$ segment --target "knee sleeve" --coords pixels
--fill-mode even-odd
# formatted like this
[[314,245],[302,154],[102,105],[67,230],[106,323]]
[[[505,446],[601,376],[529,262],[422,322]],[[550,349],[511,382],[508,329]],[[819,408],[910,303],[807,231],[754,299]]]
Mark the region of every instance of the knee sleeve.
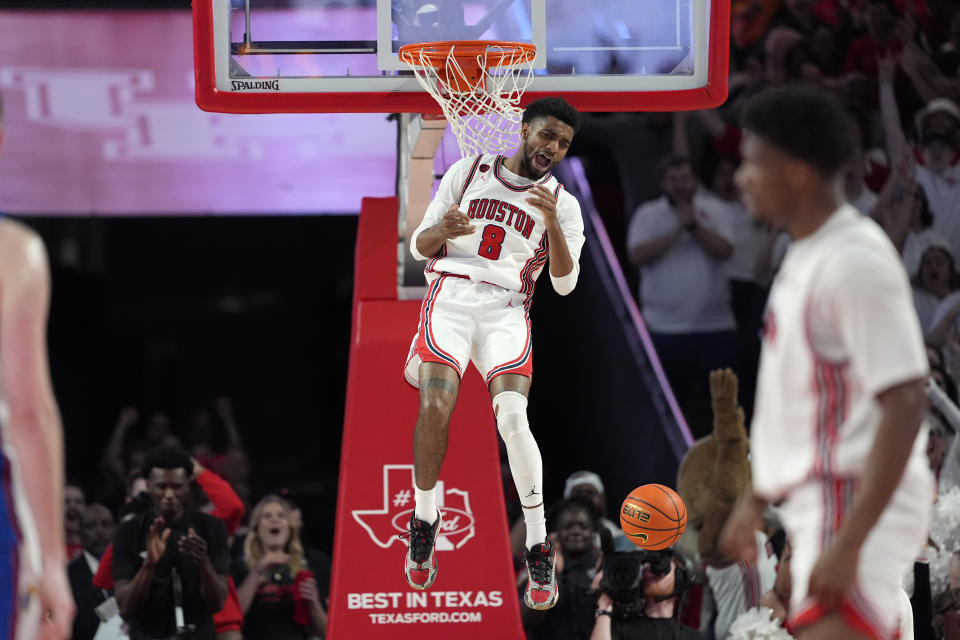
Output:
[[[499,394],[494,398],[493,403],[497,418],[498,430],[505,443],[511,472],[521,501],[525,508],[525,517],[529,522],[531,518],[542,522],[542,508],[533,513],[528,510],[534,507],[542,507],[542,460],[536,441],[529,428],[526,413],[527,400],[521,393],[507,391]],[[543,538],[544,533],[538,537]]]
[[505,391],[496,395],[493,400],[493,406],[495,413],[499,432],[505,443],[509,446],[511,439],[530,431],[526,415],[527,399],[523,394],[512,391]]

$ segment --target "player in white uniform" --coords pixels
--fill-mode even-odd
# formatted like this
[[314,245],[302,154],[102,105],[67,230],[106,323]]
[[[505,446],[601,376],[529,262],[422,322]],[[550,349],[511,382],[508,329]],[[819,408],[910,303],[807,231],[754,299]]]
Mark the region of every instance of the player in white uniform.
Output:
[[924,384],[928,371],[920,326],[912,306],[910,285],[896,250],[880,228],[843,201],[842,169],[854,150],[851,131],[838,101],[816,89],[796,87],[769,91],[754,97],[743,110],[743,162],[736,176],[750,209],[761,219],[786,227],[793,240],[769,296],[751,439],[754,488],[738,504],[721,539],[726,551],[747,560],[757,552],[753,532],[767,503],[782,501],[781,517],[792,543],[792,595],[787,623],[798,638],[892,638],[896,628],[900,580],[926,538],[934,489],[925,458],[926,429],[921,429],[925,409]]
[[422,307],[419,324],[404,371],[405,379],[420,390],[420,410],[414,435],[414,452],[416,508],[411,517],[405,574],[411,587],[424,590],[432,585],[438,570],[434,545],[440,522],[434,491],[446,448],[448,424],[456,401],[461,375],[472,360],[489,387],[499,431],[505,443],[512,473],[524,509],[529,580],[524,602],[533,609],[546,609],[555,605],[558,595],[554,566],[556,551],[547,539],[544,514],[541,455],[527,422],[526,408],[532,370],[529,310],[535,283],[548,260],[551,279],[557,292],[564,296],[575,288],[584,236],[579,204],[549,172],[564,157],[578,127],[578,112],[561,98],[544,98],[531,103],[524,112],[521,128],[521,145],[510,158],[485,154],[460,160],[445,173],[438,191],[411,240],[411,252],[417,259],[428,260],[425,271],[429,288]]
[[50,286],[46,254],[41,240],[34,233],[14,221],[0,220],[0,489],[0,637],[13,640],[58,639],[70,637],[75,609],[65,571],[67,561],[63,517],[63,450],[62,429],[49,375],[46,348],[46,327]]

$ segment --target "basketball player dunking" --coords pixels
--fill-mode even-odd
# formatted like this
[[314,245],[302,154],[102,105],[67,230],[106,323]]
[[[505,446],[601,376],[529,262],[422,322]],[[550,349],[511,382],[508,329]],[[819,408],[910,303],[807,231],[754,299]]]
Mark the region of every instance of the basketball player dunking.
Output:
[[3,489],[0,493],[0,637],[21,640],[70,638],[75,608],[65,572],[67,562],[63,517],[63,450],[62,429],[49,375],[46,347],[46,325],[50,290],[49,273],[43,242],[33,233],[18,223],[0,219],[0,483]]
[[753,487],[731,515],[720,542],[728,553],[746,560],[756,555],[755,532],[766,504],[782,500],[781,517],[792,543],[792,592],[787,623],[799,639],[892,638],[897,625],[901,578],[926,538],[934,489],[925,458],[926,432],[920,428],[925,409],[924,384],[928,370],[920,326],[912,304],[911,288],[897,252],[878,225],[843,201],[843,172],[855,149],[851,129],[839,101],[817,89],[795,87],[768,91],[753,97],[743,110],[743,163],[735,176],[750,209],[761,219],[786,227],[793,241],[774,283],[768,303],[751,439]]
[[420,391],[420,410],[413,438],[416,510],[411,516],[405,574],[410,587],[421,590],[431,587],[437,574],[435,543],[441,519],[434,493],[447,443],[448,425],[457,397],[461,376],[471,359],[488,385],[499,431],[506,445],[510,467],[525,513],[528,580],[524,601],[532,609],[549,609],[558,599],[554,562],[557,553],[547,538],[544,513],[541,454],[527,422],[526,408],[532,370],[529,310],[536,280],[549,258],[549,270],[554,289],[563,296],[575,288],[584,236],[579,204],[549,173],[565,156],[580,122],[576,110],[560,98],[544,98],[531,103],[522,115],[521,146],[508,158],[487,154],[462,159],[449,168],[411,241],[411,252],[418,260],[428,260],[425,271],[429,286],[404,372],[405,378]]

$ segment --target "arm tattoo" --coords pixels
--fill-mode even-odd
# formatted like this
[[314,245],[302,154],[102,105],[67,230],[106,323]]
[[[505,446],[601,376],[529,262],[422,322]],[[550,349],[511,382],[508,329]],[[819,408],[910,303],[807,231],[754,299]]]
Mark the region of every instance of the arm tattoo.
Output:
[[455,384],[451,381],[439,378],[428,378],[424,384],[424,388],[436,388],[452,394],[455,394],[457,390]]

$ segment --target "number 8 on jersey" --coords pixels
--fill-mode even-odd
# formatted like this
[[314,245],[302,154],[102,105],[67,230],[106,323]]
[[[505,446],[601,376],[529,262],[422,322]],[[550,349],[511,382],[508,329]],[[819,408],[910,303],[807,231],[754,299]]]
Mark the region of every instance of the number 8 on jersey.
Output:
[[479,255],[490,260],[496,260],[499,258],[505,236],[505,232],[503,228],[497,225],[489,224],[484,227],[482,234],[482,239],[478,251]]

